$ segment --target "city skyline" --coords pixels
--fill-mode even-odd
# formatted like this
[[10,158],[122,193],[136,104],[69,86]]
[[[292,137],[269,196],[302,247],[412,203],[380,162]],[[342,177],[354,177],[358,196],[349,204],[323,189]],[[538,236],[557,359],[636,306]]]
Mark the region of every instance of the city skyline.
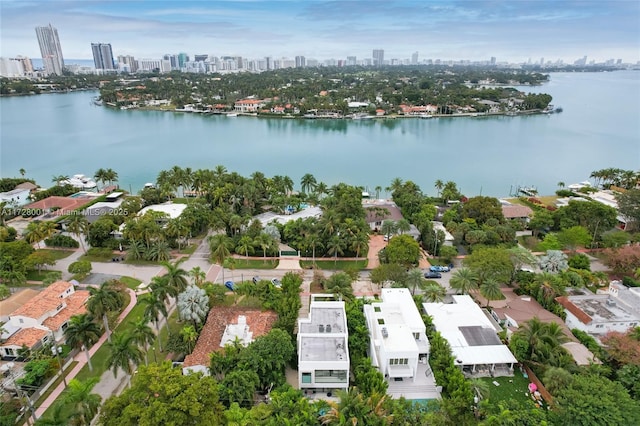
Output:
[[39,56],[37,40],[33,36],[33,28],[51,23],[58,29],[64,56],[77,59],[92,59],[92,53],[87,38],[105,41],[113,46],[114,55],[130,55],[143,58],[158,58],[168,53],[186,52],[190,54],[228,55],[287,57],[304,56],[321,60],[351,56],[371,58],[373,49],[384,49],[384,58],[410,58],[417,51],[421,58],[481,61],[496,57],[498,61],[524,62],[542,57],[553,61],[560,59],[570,63],[585,55],[598,62],[613,58],[629,63],[640,61],[640,6],[636,1],[609,1],[605,9],[601,3],[533,2],[419,2],[411,1],[389,2],[346,2],[235,1],[211,3],[199,2],[108,2],[49,2],[33,1],[28,3],[7,0],[0,3],[2,27],[0,56]]

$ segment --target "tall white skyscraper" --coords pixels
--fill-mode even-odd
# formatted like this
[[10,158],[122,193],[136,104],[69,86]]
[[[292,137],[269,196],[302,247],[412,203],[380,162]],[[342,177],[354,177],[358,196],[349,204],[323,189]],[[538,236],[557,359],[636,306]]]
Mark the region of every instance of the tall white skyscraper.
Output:
[[36,27],[35,29],[46,74],[51,74],[62,75],[64,67],[64,61],[58,34],[57,29],[50,24],[46,27]]
[[411,57],[411,64],[414,65],[418,64],[419,52],[418,53],[417,51],[413,53]]
[[91,46],[93,55],[94,63],[96,69],[109,70],[117,69],[115,67],[111,45],[107,43],[92,43]]
[[374,49],[372,55],[373,61],[373,65],[376,66],[380,67],[380,66],[384,65],[384,50],[382,49]]

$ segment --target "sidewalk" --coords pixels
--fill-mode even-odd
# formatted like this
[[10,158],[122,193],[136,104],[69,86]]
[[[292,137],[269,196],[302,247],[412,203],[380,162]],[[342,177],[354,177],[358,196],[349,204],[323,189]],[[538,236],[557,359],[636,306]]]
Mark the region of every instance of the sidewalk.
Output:
[[[61,382],[51,393],[36,411],[37,418],[40,418],[44,413],[56,400],[64,390],[65,388],[64,382]],[[67,374],[66,378],[67,382],[73,379],[77,375],[87,362],[85,350],[81,350],[73,359],[78,362],[75,367]],[[129,305],[125,308],[118,318],[118,324],[129,314],[136,304],[137,300],[135,292],[131,289],[127,289],[131,298]],[[106,332],[100,338],[89,350],[90,356],[93,356],[107,340]],[[112,374],[110,371],[108,373]]]

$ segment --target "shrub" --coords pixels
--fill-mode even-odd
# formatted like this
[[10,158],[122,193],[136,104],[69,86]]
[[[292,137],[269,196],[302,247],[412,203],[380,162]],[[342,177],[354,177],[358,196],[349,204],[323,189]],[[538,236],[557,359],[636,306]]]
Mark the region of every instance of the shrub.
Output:
[[590,270],[590,259],[584,254],[577,254],[568,259],[568,263],[571,268],[586,270]]
[[71,263],[68,268],[68,272],[74,274],[87,274],[91,271],[92,267],[91,262],[87,261],[78,261]]
[[45,244],[49,247],[74,248],[78,248],[79,244],[76,240],[69,236],[61,234],[57,234],[45,240]]
[[626,276],[624,278],[623,276],[622,282],[625,286],[630,287],[640,287],[640,282],[636,280],[635,281],[632,277]]

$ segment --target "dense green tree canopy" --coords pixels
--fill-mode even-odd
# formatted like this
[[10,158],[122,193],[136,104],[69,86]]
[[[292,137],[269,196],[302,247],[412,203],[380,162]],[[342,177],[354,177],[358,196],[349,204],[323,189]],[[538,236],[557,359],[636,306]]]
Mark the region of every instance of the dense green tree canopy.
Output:
[[106,426],[132,425],[151,426],[162,424],[169,425],[222,424],[222,418],[223,408],[219,401],[218,394],[218,388],[213,378],[197,374],[183,375],[181,370],[172,368],[171,363],[166,362],[162,364],[152,364],[148,366],[141,366],[132,381],[130,388],[125,390],[120,396],[112,397],[105,402],[100,415],[100,423]]

